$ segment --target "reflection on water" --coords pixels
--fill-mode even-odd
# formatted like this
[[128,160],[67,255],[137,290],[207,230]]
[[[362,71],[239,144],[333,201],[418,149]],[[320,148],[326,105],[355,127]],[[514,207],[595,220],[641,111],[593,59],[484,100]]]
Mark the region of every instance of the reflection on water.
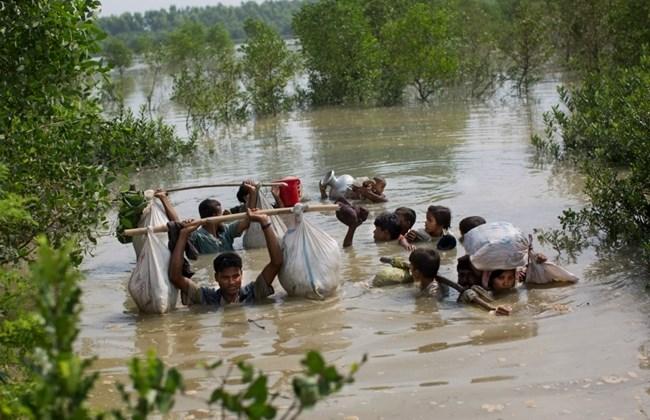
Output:
[[[94,257],[85,261],[84,306],[78,350],[83,356],[98,355],[95,368],[124,382],[127,360],[153,349],[170,365],[180,368],[193,395],[181,397],[175,409],[192,413],[220,382],[220,370],[212,378],[199,366],[199,362],[248,360],[268,374],[274,391],[286,392],[306,350],[319,349],[330,362],[345,366],[367,353],[370,360],[357,375],[357,382],[331,402],[318,407],[309,417],[340,418],[342,414],[376,418],[432,417],[432,410],[447,406],[441,416],[475,417],[481,415],[481,404],[504,404],[504,417],[528,416],[529,389],[545,390],[546,408],[537,403],[539,413],[555,417],[568,405],[573,413],[598,412],[600,417],[633,416],[636,412],[621,403],[632,393],[642,394],[647,407],[648,355],[648,299],[641,286],[648,273],[632,270],[624,257],[602,258],[589,250],[566,266],[582,280],[570,287],[524,289],[502,297],[502,302],[514,306],[513,316],[499,319],[476,308],[457,305],[455,292],[441,299],[418,298],[414,284],[374,289],[369,286],[379,266],[379,256],[408,255],[394,243],[372,243],[372,215],[404,205],[416,209],[420,228],[429,204],[443,204],[452,208],[452,229],[464,216],[481,215],[488,220],[509,220],[529,233],[535,228],[557,227],[556,217],[564,208],[581,205],[581,181],[572,169],[540,165],[529,142],[529,135],[542,129],[541,113],[558,102],[553,81],[540,84],[525,102],[502,94],[488,103],[447,102],[431,107],[364,109],[327,108],[254,121],[201,140],[196,156],[165,167],[135,173],[131,180],[141,188],[168,187],[223,181],[237,181],[250,177],[267,181],[291,174],[302,178],[305,195],[315,202],[319,200],[317,181],[327,169],[359,176],[381,175],[387,179],[388,203],[368,205],[371,219],[358,229],[353,248],[342,251],[344,284],[337,297],[321,302],[288,298],[276,281],[276,293],[266,305],[215,310],[181,308],[163,316],[137,315],[125,287],[134,262],[133,251],[110,236],[101,238]],[[181,191],[171,196],[182,217],[196,217],[198,202],[212,196],[227,206],[235,205],[235,192],[232,188]],[[584,400],[584,379],[627,374],[626,388],[602,385],[608,404]],[[252,281],[269,259],[265,249],[243,252],[245,282]],[[309,214],[310,220],[341,242],[346,228],[330,215]],[[159,110],[183,133],[184,115],[175,105],[163,101]],[[214,285],[209,255],[194,263],[198,282]],[[94,401],[99,407],[115,404],[118,396],[101,382]],[[455,261],[463,249],[443,257],[440,273],[455,280]],[[143,102],[143,82],[137,78],[125,102],[134,108]],[[474,402],[447,403],[467,394]],[[536,249],[553,257],[552,251],[536,245]]]

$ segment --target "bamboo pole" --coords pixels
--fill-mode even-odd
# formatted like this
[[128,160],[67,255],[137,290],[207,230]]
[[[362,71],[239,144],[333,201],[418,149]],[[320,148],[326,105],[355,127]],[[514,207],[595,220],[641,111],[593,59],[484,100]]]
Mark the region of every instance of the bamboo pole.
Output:
[[[192,186],[183,187],[179,187],[165,190],[167,192],[175,192],[193,189],[209,188],[226,187],[238,187],[242,185],[242,183],[219,183],[215,184],[204,184]],[[287,187],[288,185],[283,182],[270,182],[268,183],[264,183],[256,184],[263,187],[272,186],[276,186]]]
[[[216,216],[196,220],[191,223],[191,225],[202,225],[209,222],[225,222],[244,219],[248,217],[246,212],[228,215]],[[304,205],[303,212],[326,212],[335,211],[340,207],[336,204],[320,204],[318,205]],[[284,208],[258,210],[256,214],[265,214],[271,216],[286,214],[290,214],[294,211],[292,207],[286,207]],[[148,228],[144,227],[142,228],[127,229],[123,232],[125,236],[139,236],[147,233]],[[153,228],[153,232],[155,233],[168,232],[167,225],[160,225]]]

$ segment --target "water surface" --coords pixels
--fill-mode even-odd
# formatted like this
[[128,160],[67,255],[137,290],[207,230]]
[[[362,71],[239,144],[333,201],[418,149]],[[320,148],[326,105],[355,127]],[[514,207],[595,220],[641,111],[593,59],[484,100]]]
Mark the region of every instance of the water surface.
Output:
[[[379,267],[379,256],[408,255],[395,245],[372,243],[373,215],[405,205],[417,210],[419,228],[430,203],[450,206],[453,226],[468,215],[482,215],[489,221],[508,220],[530,233],[533,229],[557,227],[557,216],[565,208],[582,205],[581,180],[572,170],[539,165],[530,142],[531,134],[542,130],[541,114],[558,101],[553,80],[538,84],[527,101],[501,94],[483,103],[445,101],[430,107],[417,106],[373,109],[321,109],[253,122],[200,143],[196,156],[167,167],[137,173],[132,180],[141,188],[168,187],[253,178],[265,181],[292,174],[303,179],[305,195],[319,201],[317,181],[328,168],[355,176],[381,175],[387,179],[388,203],[370,205],[371,219],[358,229],[353,248],[343,251],[345,283],[337,297],[319,302],[288,298],[276,281],[276,294],[270,304],[214,310],[180,308],[164,316],[138,315],[125,288],[135,260],[131,245],[122,245],[109,235],[101,239],[93,257],[85,261],[84,306],[79,347],[81,355],[99,357],[94,365],[102,374],[92,402],[106,408],[119,402],[113,383],[126,380],[126,361],[153,348],[168,365],[179,368],[186,379],[187,395],[177,398],[176,415],[206,415],[198,410],[221,379],[207,376],[198,363],[222,358],[229,362],[247,360],[269,374],[272,389],[288,396],[291,375],[301,370],[299,361],[306,350],[319,349],[329,361],[345,368],[368,353],[369,361],[357,375],[357,381],[304,416],[308,418],[452,418],[524,418],[646,418],[650,412],[648,295],[641,288],[648,274],[635,271],[624,257],[601,258],[590,250],[564,265],[582,279],[576,286],[519,291],[503,299],[515,308],[511,317],[495,317],[480,310],[455,303],[456,294],[441,300],[418,298],[414,287],[371,288],[369,283]],[[196,217],[198,202],[211,195],[227,206],[235,205],[235,189],[181,191],[171,196],[181,215]],[[268,259],[266,250],[242,251],[246,282],[254,279]],[[310,214],[308,219],[342,243],[346,229],[332,215]],[[168,121],[183,128],[183,111],[164,101],[162,108]],[[455,260],[462,252],[445,254],[440,273],[455,280]],[[197,262],[196,280],[210,282],[211,260],[208,255]],[[133,107],[142,102],[142,82],[137,79],[126,101]],[[554,257],[553,251],[537,245],[536,249]]]

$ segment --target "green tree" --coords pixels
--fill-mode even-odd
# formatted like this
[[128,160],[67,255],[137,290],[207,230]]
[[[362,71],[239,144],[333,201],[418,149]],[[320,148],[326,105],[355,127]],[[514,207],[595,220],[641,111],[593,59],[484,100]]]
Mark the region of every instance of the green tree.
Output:
[[254,110],[257,115],[275,114],[288,107],[288,100],[285,89],[289,81],[294,77],[297,67],[297,57],[291,52],[275,30],[261,21],[249,19],[245,24],[245,30],[248,38],[246,43],[240,47],[243,57],[243,65],[244,83]]
[[500,42],[501,51],[508,60],[507,73],[510,79],[514,81],[516,87],[519,92],[528,92],[529,85],[538,80],[543,65],[547,63],[551,53],[551,45],[549,27],[549,15],[546,11],[547,7],[545,2],[541,0],[500,0],[501,9],[504,19]]
[[318,2],[304,5],[294,17],[293,24],[295,33],[300,40],[308,74],[312,101],[316,104],[348,104],[373,102],[376,97],[381,60],[379,44],[372,32],[371,28],[364,15],[361,5],[353,1],[320,0]]
[[121,76],[123,76],[125,69],[131,65],[133,57],[133,53],[132,52],[123,41],[117,38],[109,38],[104,44],[102,53],[109,66],[118,70]]
[[167,43],[170,52],[169,60],[175,63],[172,67],[174,80],[172,98],[187,109],[186,127],[190,128],[190,123],[196,129],[206,132],[211,126],[241,120],[245,115],[245,106],[239,86],[241,74],[241,64],[235,55],[234,44],[223,27],[217,25],[207,30],[199,25],[189,24],[170,36]]
[[409,9],[404,17],[387,23],[384,27],[383,32],[386,43],[386,52],[391,59],[396,73],[401,75],[408,83],[413,85],[416,89],[418,97],[421,101],[426,101],[447,82],[454,78],[459,67],[459,59],[457,55],[457,41],[452,36],[451,26],[452,12],[444,7],[435,7],[425,4],[416,4]]
[[637,247],[645,249],[645,263],[650,262],[650,144],[650,88],[650,54],[641,56],[639,65],[629,68],[618,68],[605,73],[594,73],[585,79],[580,87],[570,93],[562,88],[561,96],[567,112],[555,107],[547,117],[547,140],[536,138],[535,143],[540,147],[557,151],[565,157],[575,160],[585,176],[585,192],[589,199],[588,205],[580,211],[568,210],[560,217],[563,228],[577,236],[584,235],[598,236],[606,245]]
[[[34,237],[41,234],[46,235],[52,244],[59,245],[63,239],[72,238],[94,240],[97,225],[105,220],[106,211],[111,205],[108,186],[118,170],[127,170],[136,166],[168,161],[177,153],[187,151],[182,142],[169,130],[149,130],[154,136],[143,135],[138,131],[126,132],[141,124],[161,127],[161,122],[127,119],[107,120],[102,117],[99,101],[94,94],[107,69],[91,56],[98,51],[98,42],[103,35],[94,24],[95,11],[100,2],[92,0],[58,1],[34,0],[23,2],[5,3],[5,10],[0,15],[0,27],[4,30],[3,41],[0,45],[0,70],[5,76],[0,79],[0,113],[6,117],[0,120],[0,161],[11,175],[3,187],[6,193],[22,198],[25,210],[30,214],[30,224],[8,236],[8,250],[2,253],[2,264],[30,257],[35,247]],[[147,145],[163,154],[140,156],[133,153],[135,149],[147,149]],[[156,148],[157,143],[167,145],[168,149]],[[155,137],[164,132],[167,138]]]

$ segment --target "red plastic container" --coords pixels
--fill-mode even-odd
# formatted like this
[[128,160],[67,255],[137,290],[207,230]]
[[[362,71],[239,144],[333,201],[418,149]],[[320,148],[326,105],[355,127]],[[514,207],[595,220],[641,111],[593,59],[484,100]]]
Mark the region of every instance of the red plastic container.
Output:
[[285,207],[291,207],[300,202],[301,194],[301,183],[300,179],[294,176],[287,176],[275,182],[283,182],[287,184],[287,187],[280,187],[280,191],[279,195]]

